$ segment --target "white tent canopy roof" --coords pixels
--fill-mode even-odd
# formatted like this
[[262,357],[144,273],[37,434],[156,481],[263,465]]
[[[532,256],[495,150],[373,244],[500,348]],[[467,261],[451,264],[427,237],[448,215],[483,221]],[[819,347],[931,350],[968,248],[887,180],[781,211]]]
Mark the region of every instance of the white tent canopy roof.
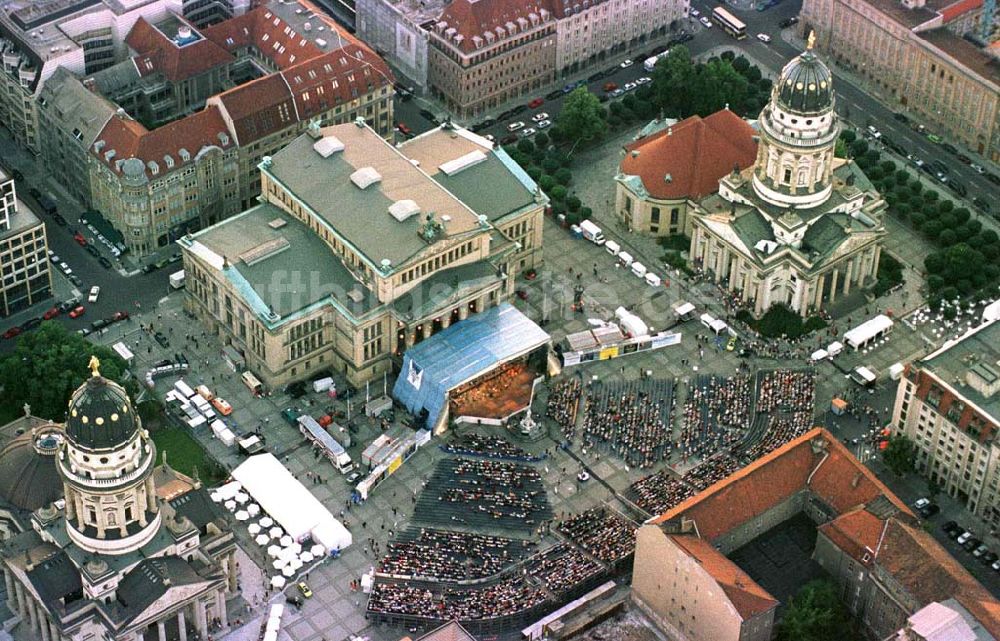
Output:
[[243,487],[262,507],[297,542],[309,536],[336,538],[332,543],[325,540],[316,541],[327,547],[347,548],[352,542],[351,535],[318,500],[269,452],[253,456],[233,470],[232,477],[242,483]]
[[880,314],[845,333],[844,337],[844,341],[853,347],[857,348],[892,327],[893,323],[892,319],[885,315]]

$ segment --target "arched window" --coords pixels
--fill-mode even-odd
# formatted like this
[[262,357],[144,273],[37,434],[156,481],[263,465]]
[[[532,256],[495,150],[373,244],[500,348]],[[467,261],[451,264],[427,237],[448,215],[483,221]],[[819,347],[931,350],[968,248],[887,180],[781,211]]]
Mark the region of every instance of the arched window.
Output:
[[797,186],[804,186],[807,184],[808,176],[808,168],[799,168],[797,176]]
[[116,513],[110,510],[106,511],[106,515],[107,525],[112,526],[117,526],[117,520]]

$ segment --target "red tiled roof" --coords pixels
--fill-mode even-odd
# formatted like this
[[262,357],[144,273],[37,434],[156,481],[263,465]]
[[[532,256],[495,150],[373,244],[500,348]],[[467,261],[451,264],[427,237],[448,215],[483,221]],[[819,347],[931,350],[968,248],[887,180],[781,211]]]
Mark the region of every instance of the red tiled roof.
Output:
[[[858,561],[867,564],[877,548],[879,539],[885,526],[885,522],[864,508],[858,508],[822,525],[818,529],[837,546]],[[866,553],[870,556],[867,562],[864,558]]]
[[917,526],[906,524],[892,517],[876,556],[877,563],[888,572],[922,604],[954,598],[973,614],[988,632],[996,638],[1000,638],[1000,603],[929,534]]
[[[111,118],[98,136],[98,141],[104,141],[104,146],[99,150],[91,148],[92,153],[118,174],[117,161],[135,157],[143,161],[147,176],[153,177],[147,163],[152,162],[158,163],[160,175],[170,171],[164,158],[169,155],[173,159],[174,169],[194,160],[201,149],[207,146],[215,146],[226,150],[235,144],[230,138],[225,124],[217,107],[210,106],[203,110],[150,131],[134,120],[117,115]],[[186,161],[179,155],[182,148],[190,154],[190,160]],[[107,152],[115,150],[114,156],[108,161]]]
[[[710,541],[759,515],[800,491],[811,490],[840,513],[864,504],[883,494],[903,513],[913,516],[908,507],[893,494],[835,438],[822,428],[814,428],[678,505],[651,521],[661,523],[681,517],[695,520],[701,536]],[[826,451],[813,452],[813,439],[822,439]]]
[[531,13],[541,19],[543,10],[551,13],[551,8],[546,0],[453,0],[439,17],[437,21],[447,23],[447,28],[454,28],[463,38],[460,43],[449,42],[466,53],[477,49],[472,38],[477,36],[485,39],[485,32],[491,32],[498,41],[510,36],[507,26],[508,22],[517,25],[517,33],[523,29],[518,24],[518,18],[528,21],[527,29],[533,28],[530,18]]
[[[757,134],[744,120],[727,108],[705,117],[692,116],[669,128],[625,146],[627,153],[620,166],[621,173],[639,176],[646,190],[653,198],[664,199],[701,198],[717,191],[719,179],[731,171],[736,164],[743,170],[752,165],[756,159],[757,143],[752,138]],[[668,174],[672,177],[669,183],[664,178]],[[638,157],[633,155],[632,151],[639,151]]]
[[273,74],[226,91],[210,98],[206,103],[219,105],[230,123],[238,144],[245,145],[281,130],[298,120],[292,95],[283,77],[279,74]]
[[687,535],[672,535],[668,537],[681,548],[703,568],[723,590],[744,621],[778,606],[779,602],[736,565],[704,539]]
[[[292,30],[286,35],[285,29],[289,27],[287,23],[264,7],[260,7],[243,15],[203,29],[204,36],[219,46],[231,52],[239,48],[253,45],[265,57],[269,59],[281,70],[295,64],[324,53],[314,42],[315,38],[336,40],[336,34],[327,31],[321,32],[315,29],[306,35]],[[335,24],[325,25],[330,29],[336,29]]]
[[197,76],[214,68],[226,65],[232,62],[233,56],[210,40],[204,38],[180,47],[143,18],[139,17],[126,39],[128,46],[137,53],[135,61],[140,75],[144,76],[151,73],[160,72],[168,79],[175,82]]
[[941,8],[940,12],[945,23],[947,23],[969,12],[980,8],[984,4],[983,0],[959,0],[952,4]]

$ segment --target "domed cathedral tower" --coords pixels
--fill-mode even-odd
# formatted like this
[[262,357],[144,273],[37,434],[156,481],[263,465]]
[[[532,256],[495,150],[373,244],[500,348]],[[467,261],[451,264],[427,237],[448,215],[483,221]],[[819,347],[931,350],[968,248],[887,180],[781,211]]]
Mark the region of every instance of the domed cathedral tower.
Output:
[[66,435],[57,455],[57,467],[64,484],[66,526],[70,539],[80,547],[94,553],[120,555],[135,551],[151,540],[157,533],[161,520],[152,475],[156,454],[155,446],[139,419],[125,390],[99,374],[99,361],[93,356],[90,363],[92,375],[71,397],[65,431]]
[[810,34],[806,51],[785,66],[773,88],[770,102],[762,110],[759,119],[761,133],[753,176],[754,191],[763,200],[776,206],[792,208],[812,208],[826,201],[832,192],[834,148],[841,129],[834,109],[835,103],[831,74],[827,66],[812,52],[815,36]]

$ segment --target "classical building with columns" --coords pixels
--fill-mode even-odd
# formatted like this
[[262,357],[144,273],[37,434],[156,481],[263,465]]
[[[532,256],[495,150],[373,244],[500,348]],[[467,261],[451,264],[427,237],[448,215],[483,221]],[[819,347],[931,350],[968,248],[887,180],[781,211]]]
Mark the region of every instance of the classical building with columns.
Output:
[[[96,358],[91,360],[92,376],[71,395],[65,425],[35,421],[30,433],[13,438],[0,455],[0,473],[19,469],[29,471],[43,489],[32,493],[27,486],[4,495],[3,501],[18,509],[11,512],[13,523],[0,550],[8,607],[18,620],[15,635],[39,641],[154,641],[207,639],[213,627],[227,625],[226,595],[237,588],[235,541],[222,516],[196,480],[173,471],[164,463],[154,468],[158,452],[123,388],[100,375]],[[58,499],[53,500],[52,485],[61,485]],[[49,501],[29,513],[26,508]]]
[[402,352],[453,323],[511,299],[515,275],[542,264],[542,215],[548,200],[529,176],[499,147],[471,132],[447,124],[396,147],[388,143],[361,120],[353,124],[313,128],[261,163],[262,202],[251,210],[180,240],[186,276],[186,308],[206,327],[243,355],[247,367],[268,387],[275,388],[332,367],[356,386],[401,366]]
[[853,291],[874,284],[885,230],[882,218],[886,204],[855,162],[835,157],[834,150],[840,128],[835,111],[831,72],[814,52],[810,48],[785,66],[775,84],[769,104],[764,107],[759,118],[760,136],[755,164],[742,172],[737,168],[720,180],[718,192],[698,202],[692,213],[691,260],[751,305],[755,316],[763,313],[774,304],[784,304],[804,316]]

